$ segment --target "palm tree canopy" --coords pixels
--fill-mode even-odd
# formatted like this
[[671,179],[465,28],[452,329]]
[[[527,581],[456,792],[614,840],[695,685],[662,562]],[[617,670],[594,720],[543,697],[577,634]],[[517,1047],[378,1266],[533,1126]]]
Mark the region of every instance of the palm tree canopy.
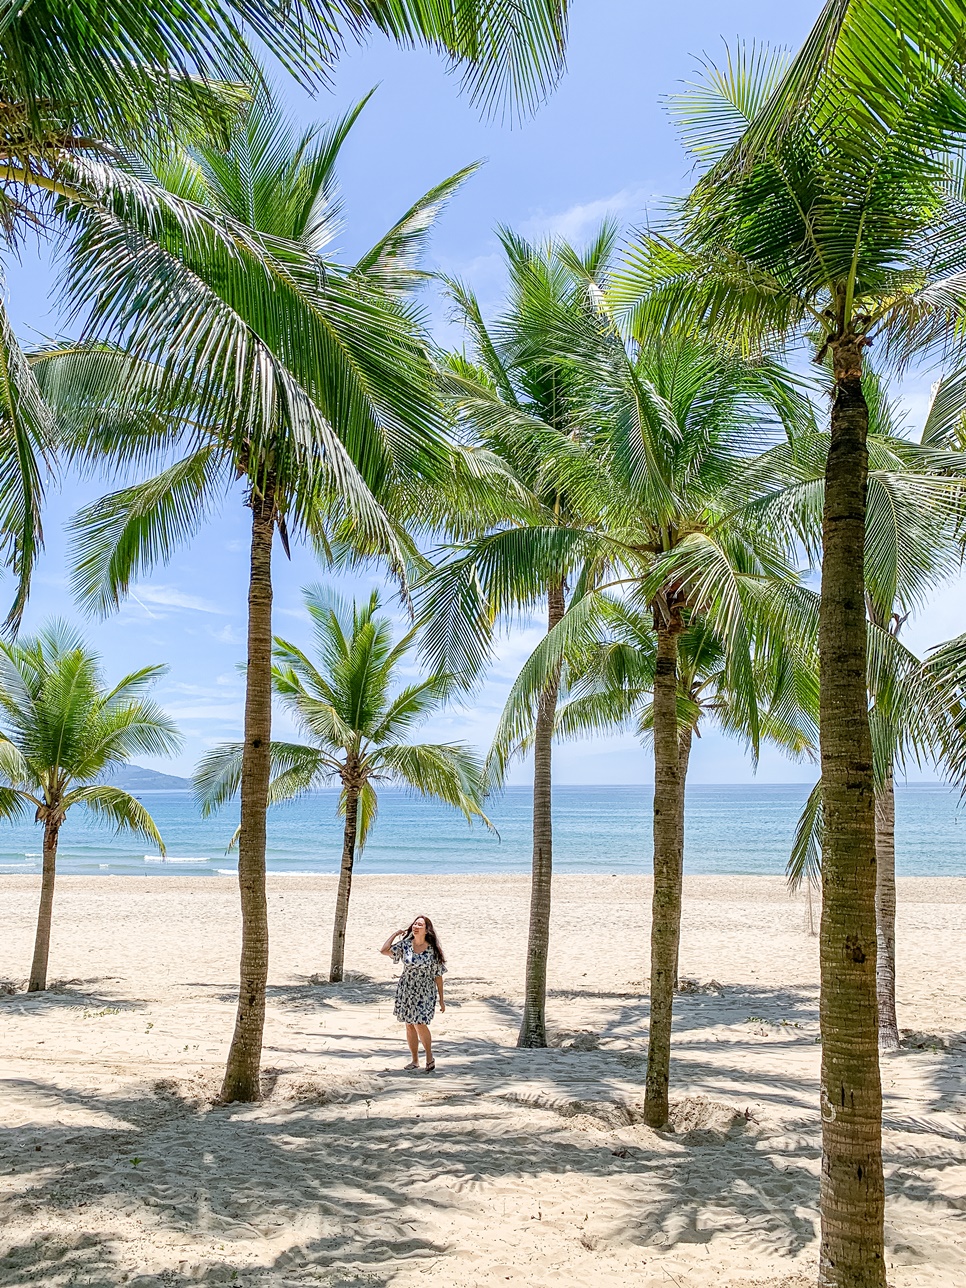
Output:
[[363,104],[330,126],[299,133],[265,100],[259,100],[235,132],[229,152],[199,146],[160,170],[157,187],[206,215],[192,225],[175,218],[142,222],[91,211],[79,223],[66,283],[75,298],[92,302],[92,331],[125,340],[123,354],[96,340],[33,365],[73,452],[96,462],[103,452],[116,464],[174,460],[154,478],[111,495],[79,516],[78,594],[101,611],[113,606],[134,577],[192,533],[240,474],[258,491],[271,475],[282,533],[300,531],[327,551],[330,534],[342,532],[401,561],[408,544],[375,499],[403,474],[425,477],[450,461],[417,314],[401,289],[422,279],[415,262],[437,211],[470,171],[464,170],[426,193],[364,258],[363,267],[340,265],[324,254],[340,222],[335,170],[338,153]]
[[[591,574],[568,494],[548,469],[548,463],[571,451],[581,460],[583,431],[576,414],[586,374],[546,341],[549,319],[579,330],[587,306],[585,278],[605,274],[617,237],[617,227],[605,223],[583,255],[563,245],[535,246],[506,228],[499,230],[508,276],[507,304],[490,324],[473,293],[459,281],[448,281],[448,291],[463,322],[471,348],[469,358],[465,353],[445,355],[440,374],[444,398],[460,439],[501,463],[518,488],[507,492],[503,507],[463,505],[447,526],[458,543],[438,548],[417,593],[426,628],[424,646],[432,665],[449,668],[467,684],[479,676],[492,647],[494,628],[500,616],[526,612],[545,600],[550,585],[585,581]],[[565,260],[564,249],[572,255],[577,271]]]
[[[752,124],[737,142],[729,139],[718,167],[720,176],[753,160],[835,86],[841,94],[839,108],[854,119],[880,121],[901,108],[910,96],[939,77],[957,79],[962,67],[962,33],[966,12],[959,0],[826,0],[804,44],[792,60],[783,60],[770,77]],[[752,58],[761,58],[767,51],[757,50]]]
[[[359,792],[359,846],[363,846],[376,814],[378,782],[396,782],[461,810],[469,822],[475,817],[489,823],[481,809],[483,774],[478,757],[464,743],[422,744],[410,742],[410,734],[443,706],[455,689],[452,676],[437,671],[421,681],[399,686],[398,674],[415,649],[415,628],[394,641],[392,620],[380,614],[380,598],[375,591],[366,603],[345,606],[319,586],[305,591],[305,603],[314,628],[311,654],[280,638],[275,641],[274,687],[310,741],[306,744],[272,743],[271,803],[289,799],[337,779],[342,784],[341,807],[344,812],[347,791]],[[234,798],[240,788],[242,746],[228,743],[207,753],[195,774],[196,789],[206,813]]]
[[[753,463],[760,450],[784,438],[784,427],[808,406],[787,376],[767,360],[749,360],[711,338],[681,332],[621,337],[605,304],[613,230],[605,228],[584,255],[563,244],[529,257],[539,270],[529,272],[517,294],[513,328],[493,329],[502,345],[488,343],[475,319],[476,346],[491,389],[461,377],[456,392],[472,415],[516,450],[549,511],[543,524],[496,529],[453,553],[427,581],[428,643],[455,671],[474,673],[495,612],[533,602],[554,575],[575,570],[574,591],[566,618],[539,648],[516,684],[495,745],[506,748],[525,736],[548,675],[598,634],[597,615],[609,612],[604,582],[623,587],[632,607],[651,615],[680,607],[707,618],[724,643],[732,690],[747,695],[749,726],[757,738],[751,674],[751,621],[764,611],[767,584],[773,612],[775,586],[795,578],[788,561],[789,534],[755,516],[755,507],[782,482],[777,470]],[[500,350],[526,356],[527,403]],[[532,394],[541,382],[553,402],[540,408]]]
[[0,776],[4,780],[0,805],[5,816],[23,812],[29,804],[35,808],[37,819],[61,822],[71,806],[81,803],[96,816],[162,845],[161,838],[147,810],[129,793],[97,781],[106,769],[137,756],[168,756],[181,745],[177,729],[160,707],[146,697],[150,688],[165,671],[164,667],[147,667],[126,676],[109,689],[104,685],[99,660],[73,628],[55,621],[34,636],[15,643],[0,643]]
[[0,9],[0,60],[7,104],[18,105],[35,129],[57,122],[50,142],[62,141],[65,115],[80,133],[121,143],[140,136],[147,122],[158,126],[173,107],[192,102],[210,109],[212,82],[261,83],[257,50],[267,50],[311,87],[327,81],[330,68],[348,40],[362,40],[376,30],[405,46],[423,44],[441,51],[463,74],[465,86],[486,111],[512,106],[529,111],[546,95],[563,70],[567,23],[567,0],[457,0],[428,4],[420,0],[346,5],[339,0],[219,0],[214,4],[190,0],[152,0],[144,5],[118,0],[5,0]]
[[[849,87],[828,82],[816,102],[760,147],[745,167],[732,171],[710,170],[660,231],[641,235],[613,289],[613,300],[642,326],[658,329],[668,321],[709,325],[752,346],[812,333],[820,345],[851,334],[865,344],[881,340],[885,353],[901,363],[916,353],[944,343],[964,300],[963,209],[955,155],[966,131],[966,100],[950,78],[934,75],[926,81],[912,80],[905,95],[881,116],[849,115]],[[737,147],[769,100],[775,72],[768,60],[744,53],[720,70],[710,67],[703,83],[678,103],[686,143],[702,162],[714,161]]]
[[[244,265],[235,259],[237,234],[186,201],[178,185],[147,182],[141,153],[164,154],[171,144],[203,143],[222,148],[239,121],[239,107],[267,89],[255,52],[267,50],[309,85],[322,83],[344,44],[379,30],[406,47],[422,43],[445,54],[484,111],[533,110],[563,71],[567,23],[567,0],[455,0],[344,4],[341,0],[219,0],[214,5],[193,0],[3,0],[0,4],[0,78],[3,82],[5,154],[0,159],[0,239],[14,245],[24,229],[62,225],[62,216],[88,214],[104,237],[117,237],[118,268],[142,279],[155,275],[164,246],[149,235],[158,221],[177,224],[183,237],[194,241],[196,257],[220,260],[213,279],[230,262],[235,286],[257,294],[259,245],[242,235]],[[43,544],[43,477],[54,457],[53,419],[0,305],[0,561],[12,571],[18,585],[6,624],[19,625],[37,555]],[[264,367],[264,352],[256,352],[254,371],[273,386],[270,396],[297,403],[305,392]],[[251,334],[206,334],[211,353],[230,363]],[[171,325],[204,307],[197,292],[190,304],[182,283],[164,320]],[[350,300],[332,283],[345,322],[355,311],[357,328],[365,328],[373,301]],[[291,285],[283,253],[263,266],[262,291],[270,279]],[[363,363],[354,382],[337,361],[330,396],[344,383],[350,395],[360,379],[374,375]],[[413,222],[372,274],[386,276],[392,254],[401,254]],[[117,226],[130,218],[132,235],[125,241]],[[251,378],[252,364],[245,362],[238,379]],[[412,355],[396,352],[405,370]],[[317,423],[308,436],[326,438]],[[161,290],[174,289],[168,273]],[[404,351],[411,337],[396,338]]]

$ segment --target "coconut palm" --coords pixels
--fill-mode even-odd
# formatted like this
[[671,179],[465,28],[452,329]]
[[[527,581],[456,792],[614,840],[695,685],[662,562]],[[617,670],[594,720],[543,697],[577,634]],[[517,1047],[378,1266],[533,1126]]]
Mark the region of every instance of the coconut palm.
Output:
[[124,353],[92,343],[38,362],[70,449],[88,459],[138,467],[159,459],[164,467],[153,477],[113,493],[77,515],[76,590],[83,604],[98,612],[113,611],[134,579],[196,533],[213,506],[242,479],[251,516],[247,681],[238,868],[243,908],[242,986],[223,1092],[227,1100],[257,1098],[268,950],[264,863],[271,738],[272,554],[276,530],[286,551],[290,534],[303,536],[327,555],[333,538],[385,554],[401,570],[412,545],[377,502],[403,473],[418,477],[447,464],[428,356],[404,290],[421,278],[414,264],[436,210],[466,173],[454,176],[418,202],[358,264],[346,268],[322,255],[339,216],[334,164],[359,107],[329,127],[296,132],[268,99],[254,103],[226,150],[198,147],[158,169],[158,184],[248,231],[230,248],[203,224],[190,236],[179,221],[162,221],[144,230],[90,211],[76,230],[69,274],[97,299],[96,311],[128,345]]
[[[252,94],[266,89],[255,51],[270,53],[309,87],[324,83],[344,44],[380,31],[402,45],[424,44],[443,53],[463,74],[464,85],[485,111],[532,110],[562,72],[567,20],[567,0],[499,0],[495,3],[343,3],[339,0],[223,0],[214,7],[191,0],[133,4],[126,0],[33,0],[0,6],[0,77],[4,86],[4,132],[0,158],[0,239],[14,254],[25,231],[62,232],[65,222],[96,210],[104,221],[132,225],[143,233],[160,221],[179,223],[182,236],[223,240],[226,254],[241,240],[249,257],[259,254],[260,242],[246,235],[230,203],[217,212],[194,205],[195,195],[151,182],[141,160],[175,144],[206,139],[223,145]],[[0,306],[0,554],[18,583],[7,623],[18,624],[43,536],[41,516],[45,479],[55,460],[55,426],[32,371]],[[156,269],[147,245],[142,277]]]
[[[664,230],[641,235],[615,296],[644,329],[658,329],[673,319],[676,325],[706,326],[750,346],[807,337],[817,358],[830,360],[833,389],[824,503],[821,624],[821,750],[824,799],[823,908],[820,952],[822,987],[822,1084],[823,1130],[821,1277],[824,1285],[882,1288],[884,1199],[876,997],[875,796],[866,684],[867,638],[863,565],[868,417],[862,382],[866,348],[877,342],[898,364],[946,341],[962,304],[966,246],[949,151],[966,128],[966,111],[957,87],[917,52],[896,75],[897,93],[874,112],[865,111],[850,79],[826,73],[812,101],[757,146],[745,167],[710,171]],[[683,111],[683,129],[693,149],[707,162],[731,155],[774,87],[768,66],[741,57],[726,71],[714,71]]]
[[[867,369],[862,384],[869,410],[869,465],[864,556],[867,612],[871,630],[897,636],[908,615],[922,606],[930,590],[959,570],[959,535],[966,457],[940,443],[939,417],[962,416],[962,403],[951,383],[940,384],[919,443],[905,435],[902,411],[889,399],[885,383]],[[896,1050],[899,1040],[895,1001],[895,770],[909,759],[942,755],[937,732],[945,726],[939,691],[930,687],[915,658],[895,642],[886,655],[892,664],[877,673],[871,663],[868,680],[875,788],[876,887],[878,1037],[880,1050]],[[829,437],[810,424],[780,449],[790,484],[780,504],[794,508],[796,531],[814,556],[821,549],[821,506]],[[822,797],[820,780],[807,802],[798,826],[788,870],[792,887],[820,882],[820,817]]]
[[104,683],[99,659],[75,630],[61,622],[51,622],[34,635],[14,643],[0,643],[0,817],[21,818],[33,809],[36,822],[43,824],[43,852],[40,906],[28,991],[43,991],[46,986],[59,833],[72,806],[84,806],[95,818],[143,837],[165,851],[161,836],[150,814],[136,798],[118,787],[99,782],[105,771],[136,756],[165,756],[177,750],[181,742],[172,721],[145,695],[167,668],[155,666],[133,672],[108,689]]
[[[407,736],[441,707],[455,690],[452,677],[442,671],[400,688],[397,677],[415,649],[415,627],[394,643],[392,622],[380,613],[379,593],[348,611],[319,586],[305,591],[305,605],[313,625],[314,657],[283,639],[275,639],[274,688],[310,740],[309,744],[272,743],[271,756],[274,774],[269,792],[272,803],[289,799],[337,780],[342,784],[338,810],[345,817],[343,850],[332,943],[329,977],[332,983],[343,979],[345,943],[354,860],[363,849],[377,814],[379,782],[400,783],[461,810],[471,823],[475,816],[487,822],[480,807],[483,789],[482,766],[469,747],[459,743],[413,744]],[[206,814],[235,797],[241,785],[243,750],[240,744],[225,744],[206,754],[194,778]]]
[[[423,580],[419,595],[426,626],[426,647],[434,664],[448,666],[467,683],[477,676],[490,651],[497,621],[514,612],[545,610],[548,631],[562,619],[571,583],[580,579],[581,552],[545,548],[546,527],[567,528],[574,519],[566,493],[546,478],[545,460],[580,432],[573,415],[577,373],[538,341],[547,316],[584,312],[585,294],[581,278],[568,269],[555,248],[533,246],[507,229],[499,230],[509,279],[507,306],[490,325],[484,320],[478,301],[464,285],[450,281],[449,290],[472,347],[470,357],[451,354],[440,372],[444,395],[463,437],[501,460],[533,501],[528,510],[511,494],[501,512],[472,506],[460,509],[464,542],[436,552],[437,564]],[[548,675],[535,714],[529,749],[533,755],[533,793],[531,895],[523,1011],[517,1044],[521,1047],[546,1047],[546,993],[553,864],[552,745],[558,694],[565,676],[559,667]],[[580,260],[584,272],[600,276],[612,252],[618,230],[606,224]],[[502,781],[511,756],[498,751],[490,760],[491,782]]]
[[[712,722],[727,735],[743,741],[754,756],[758,742],[750,739],[746,719],[752,702],[747,695],[733,695],[727,686],[735,680],[753,683],[760,727],[759,736],[796,758],[814,755],[817,745],[817,672],[812,651],[789,640],[764,636],[765,648],[755,649],[753,674],[728,675],[723,642],[706,620],[696,615],[680,636],[678,654],[678,698],[680,866],[684,857],[686,781],[694,739]],[[600,637],[595,641],[577,640],[573,669],[578,677],[557,713],[556,736],[570,738],[596,735],[625,728],[648,742],[653,736],[654,711],[652,698],[656,667],[656,644],[652,616],[621,599],[602,599],[596,625]]]
[[[667,1122],[670,1035],[681,913],[680,834],[681,771],[677,713],[679,641],[694,614],[704,616],[723,641],[729,689],[747,704],[745,723],[755,744],[761,732],[754,685],[738,679],[751,674],[755,621],[776,608],[794,576],[764,522],[752,517],[753,502],[766,484],[765,472],[749,470],[754,452],[780,424],[769,403],[791,414],[796,402],[782,376],[767,363],[747,362],[734,351],[692,335],[670,332],[657,341],[642,335],[623,343],[602,303],[606,281],[585,276],[586,306],[578,327],[563,318],[550,318],[542,340],[585,374],[581,396],[584,434],[544,461],[546,478],[569,496],[574,514],[593,517],[559,532],[543,528],[542,541],[580,554],[597,569],[610,568],[609,581],[584,584],[558,625],[529,659],[508,700],[494,745],[512,748],[531,727],[534,699],[552,668],[595,629],[607,585],[621,586],[630,603],[652,620],[656,650],[653,692],[654,798],[654,891],[651,952],[651,1008],[645,1112],[652,1126]],[[563,249],[570,270],[581,275],[583,268]]]

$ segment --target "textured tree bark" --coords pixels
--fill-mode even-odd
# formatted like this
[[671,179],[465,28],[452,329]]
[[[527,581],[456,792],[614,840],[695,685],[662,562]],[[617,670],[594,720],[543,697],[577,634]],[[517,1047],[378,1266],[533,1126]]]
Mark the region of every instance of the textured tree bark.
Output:
[[653,887],[650,962],[650,1012],[644,1116],[649,1126],[659,1129],[667,1124],[671,1029],[679,947],[682,886],[680,824],[681,811],[680,752],[677,723],[677,658],[681,619],[675,612],[669,622],[656,612],[657,654],[653,698],[654,782],[653,823]]
[[882,789],[877,793],[875,805],[876,837],[876,917],[877,939],[876,974],[878,1019],[879,1029],[878,1037],[880,1050],[897,1050],[899,1045],[895,995],[896,973],[895,956],[896,889],[895,880],[895,799],[893,778],[890,772]]
[[41,893],[34,950],[28,984],[28,992],[43,991],[47,988],[47,976],[50,942],[58,841],[61,823],[48,818],[44,825]]
[[[679,781],[678,804],[679,869],[682,892],[683,890],[683,872],[685,841],[686,799],[686,782],[694,731],[690,726],[679,732]],[[675,960],[674,983],[675,991],[677,991],[679,979],[679,962],[680,928]]]
[[862,339],[849,336],[831,343],[835,383],[823,518],[824,548],[819,629],[821,768],[824,790],[823,892],[820,931],[821,1104],[823,1149],[820,1196],[821,1230],[819,1281],[821,1288],[885,1288],[883,1235],[884,1191],[881,1149],[881,1108],[876,989],[876,867],[873,768],[867,692],[867,636],[864,569],[868,410],[861,386]]
[[268,477],[260,494],[253,489],[249,504],[252,510],[245,721],[242,767],[238,871],[242,918],[242,934],[239,993],[235,1026],[221,1093],[223,1101],[254,1101],[260,1097],[260,1062],[264,1024],[269,945],[265,872],[266,824],[270,770],[271,713],[272,583],[271,561],[275,520],[275,480]]
[[[517,1042],[517,1047],[542,1048],[547,1046],[546,1027],[546,986],[552,892],[552,746],[558,696],[560,673],[558,668],[540,697],[534,736],[533,834],[531,894],[523,1016]],[[565,614],[564,584],[559,583],[548,590],[548,631],[553,629]]]
[[332,941],[329,979],[331,983],[341,982],[344,974],[344,963],[345,943],[358,822],[358,800],[359,788],[350,784],[346,789],[346,808],[344,832],[344,841]]

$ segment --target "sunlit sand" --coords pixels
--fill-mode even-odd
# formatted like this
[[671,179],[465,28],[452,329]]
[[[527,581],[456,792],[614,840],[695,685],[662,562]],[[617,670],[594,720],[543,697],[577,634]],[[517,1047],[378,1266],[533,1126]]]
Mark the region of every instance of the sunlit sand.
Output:
[[[236,1283],[242,1285],[537,1285],[806,1285],[816,1273],[819,1157],[816,939],[805,932],[804,900],[789,898],[780,877],[688,879],[673,1068],[675,1133],[655,1133],[636,1120],[643,1089],[649,882],[643,878],[568,876],[557,879],[548,1013],[558,1045],[547,1051],[516,1051],[528,894],[525,878],[362,876],[354,886],[344,986],[311,982],[327,961],[335,881],[326,877],[271,878],[272,964],[264,1057],[266,1098],[257,1106],[213,1107],[232,1025],[238,934],[237,892],[232,878],[63,878],[55,908],[50,994],[0,999],[0,1070],[2,1077],[0,1284],[19,1285]],[[893,1288],[961,1284],[966,1262],[966,879],[913,878],[899,881],[899,1015],[908,1045],[884,1061],[888,1274]],[[403,1074],[408,1052],[392,1013],[393,967],[377,951],[389,931],[423,911],[433,916],[448,955],[447,1010],[434,1023],[438,1073]],[[30,957],[37,890],[34,878],[0,880],[0,979],[22,984]]]

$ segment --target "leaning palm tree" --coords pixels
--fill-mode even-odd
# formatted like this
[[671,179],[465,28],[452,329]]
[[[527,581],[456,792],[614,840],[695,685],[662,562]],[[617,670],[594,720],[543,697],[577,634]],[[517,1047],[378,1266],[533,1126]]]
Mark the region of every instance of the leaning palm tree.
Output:
[[[315,658],[293,644],[275,639],[274,688],[310,740],[308,744],[272,743],[271,754],[274,776],[269,790],[272,803],[290,799],[336,780],[341,783],[339,809],[345,820],[343,848],[330,959],[329,982],[342,981],[351,885],[355,859],[365,844],[378,810],[377,783],[402,783],[425,797],[438,799],[462,811],[470,823],[475,816],[486,822],[480,806],[483,790],[482,765],[464,744],[413,744],[407,735],[436,712],[455,690],[452,676],[441,672],[400,688],[397,676],[415,648],[415,627],[394,643],[392,622],[381,614],[378,592],[349,611],[318,586],[305,591],[305,605],[313,624]],[[200,763],[194,782],[206,814],[237,796],[241,783],[243,748],[235,743],[214,748]]]
[[50,622],[35,636],[12,643],[0,643],[0,817],[21,817],[32,809],[44,832],[40,906],[28,991],[43,991],[46,986],[59,833],[72,806],[84,806],[95,818],[144,837],[165,852],[161,836],[147,809],[130,793],[98,781],[105,771],[138,755],[170,756],[181,744],[176,729],[165,713],[145,696],[150,688],[165,672],[165,667],[147,667],[128,675],[110,688],[104,686],[99,659],[77,632],[62,622]]
[[[445,399],[462,435],[501,460],[534,502],[529,514],[509,505],[499,514],[488,508],[475,525],[473,506],[461,508],[464,542],[437,552],[438,563],[423,580],[418,594],[427,624],[426,649],[435,664],[449,666],[467,685],[477,676],[491,649],[497,622],[514,612],[545,610],[548,631],[562,619],[573,582],[581,580],[581,552],[546,549],[545,530],[549,525],[565,530],[574,520],[567,494],[546,477],[545,461],[581,432],[573,414],[579,370],[564,363],[537,339],[546,315],[582,314],[585,295],[581,279],[565,267],[557,248],[533,246],[504,228],[500,232],[509,277],[507,306],[491,324],[485,322],[477,299],[463,284],[449,282],[449,291],[472,346],[471,357],[450,354],[440,373]],[[558,694],[567,677],[559,667],[547,676],[527,746],[533,757],[531,894],[523,1010],[517,1045],[521,1047],[546,1047],[546,997],[553,868],[552,749]],[[616,242],[617,228],[606,224],[580,260],[584,273],[603,274]],[[491,782],[503,780],[511,755],[498,752],[490,758]]]
[[866,505],[868,408],[862,386],[866,349],[876,342],[899,364],[946,342],[965,301],[966,246],[955,165],[947,159],[966,131],[966,105],[955,80],[925,52],[890,37],[875,57],[877,76],[893,71],[891,91],[869,111],[852,77],[833,65],[779,130],[765,130],[741,167],[720,168],[767,113],[775,81],[768,63],[739,57],[726,72],[715,72],[682,109],[685,137],[704,161],[717,162],[664,230],[642,234],[614,296],[643,328],[656,331],[673,319],[676,325],[705,326],[751,346],[799,337],[812,344],[816,358],[830,360],[833,388],[823,514],[820,723],[824,811],[823,894],[821,937],[823,1129],[821,1283],[829,1288],[884,1288],[884,1205],[876,995],[875,790],[868,705],[864,556]]
[[412,546],[375,499],[390,494],[399,475],[424,476],[448,463],[427,352],[404,292],[422,277],[413,264],[436,212],[463,173],[427,193],[358,264],[344,267],[324,253],[339,218],[334,164],[359,107],[330,127],[297,133],[267,99],[254,103],[227,150],[196,148],[158,168],[157,184],[246,231],[231,248],[203,222],[189,234],[174,220],[139,229],[92,210],[80,221],[71,248],[70,276],[76,289],[95,294],[97,318],[128,346],[121,352],[93,342],[37,362],[70,450],[86,458],[130,468],[161,459],[161,472],[104,498],[78,515],[75,587],[83,604],[100,613],[114,610],[134,579],[196,533],[213,506],[243,480],[251,525],[244,766],[242,775],[239,880],[243,908],[241,990],[223,1091],[226,1100],[257,1099],[267,971],[268,931],[264,873],[271,730],[272,554],[276,530],[286,551],[290,535],[300,535],[328,555],[333,538],[386,556],[401,571]]
[[[224,145],[251,96],[266,90],[258,56],[266,51],[310,88],[325,83],[344,45],[379,31],[403,46],[424,45],[441,52],[462,74],[464,85],[485,112],[534,109],[562,73],[567,25],[567,0],[498,0],[494,3],[343,3],[339,0],[223,0],[215,6],[195,0],[149,0],[141,5],[122,0],[35,0],[0,5],[0,78],[3,84],[4,131],[0,149],[0,240],[12,253],[26,231],[61,232],[77,214],[93,211],[144,231],[159,221],[175,221],[188,238],[202,225],[229,250],[240,239],[252,256],[261,249],[230,216],[231,207],[215,212],[148,180],[141,154],[201,139]],[[19,623],[43,537],[41,514],[46,478],[55,461],[56,432],[51,413],[0,304],[0,556],[13,572],[17,585],[7,622]],[[141,275],[155,271],[148,253]]]

